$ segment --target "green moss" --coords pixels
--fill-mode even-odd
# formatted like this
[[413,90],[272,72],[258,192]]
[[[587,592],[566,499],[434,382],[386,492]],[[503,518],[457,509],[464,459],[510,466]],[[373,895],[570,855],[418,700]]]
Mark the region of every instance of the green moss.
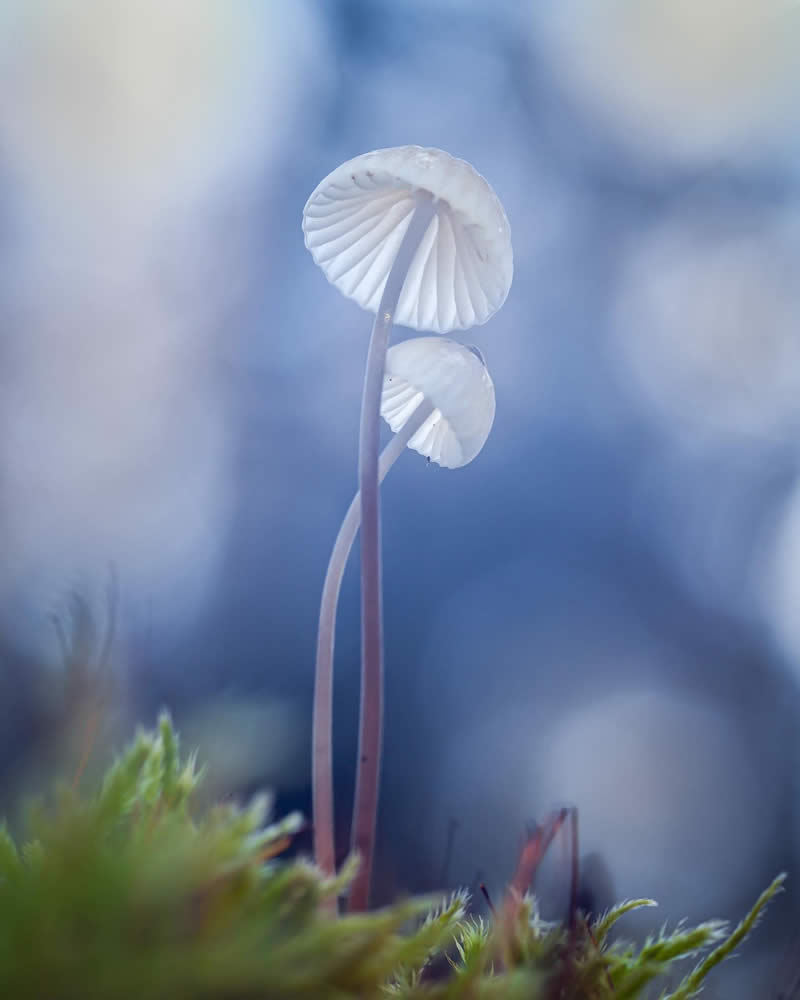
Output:
[[29,810],[28,827],[22,847],[0,826],[0,996],[13,1000],[208,998],[313,998],[382,997],[635,998],[680,960],[696,955],[698,963],[670,997],[683,1000],[695,994],[704,976],[745,937],[783,880],[778,877],[730,936],[716,921],[647,940],[640,949],[606,943],[614,919],[646,900],[622,905],[590,927],[579,920],[571,930],[539,920],[533,899],[518,899],[503,908],[493,925],[466,916],[467,897],[459,894],[446,901],[410,900],[370,914],[331,918],[322,903],[345,889],[353,866],[335,881],[324,881],[310,865],[276,857],[301,820],[296,815],[266,827],[266,803],[258,799],[242,810],[226,804],[197,815],[192,799],[200,778],[194,757],[182,759],[170,719],[162,715],[155,733],[140,732],[125,753],[111,766],[97,794],[87,800],[66,787],[56,787],[50,801]]

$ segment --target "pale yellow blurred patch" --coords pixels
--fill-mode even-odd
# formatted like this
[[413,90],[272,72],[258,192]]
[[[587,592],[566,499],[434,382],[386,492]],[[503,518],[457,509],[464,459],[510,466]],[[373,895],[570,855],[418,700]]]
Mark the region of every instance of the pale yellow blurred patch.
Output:
[[221,3],[216,0],[82,0],[10,0],[0,38],[0,136],[20,179],[40,197],[44,188],[71,189],[97,197],[124,188],[131,198],[153,197],[177,181],[192,185],[205,182],[216,172],[247,161],[256,164],[277,138],[284,138],[297,95],[296,74],[319,53],[319,37],[306,3]]
[[531,3],[535,37],[562,85],[581,103],[603,116],[625,141],[652,156],[691,161],[735,152],[752,153],[750,143],[769,142],[792,122],[799,76],[800,8],[784,0],[561,0],[556,3]]

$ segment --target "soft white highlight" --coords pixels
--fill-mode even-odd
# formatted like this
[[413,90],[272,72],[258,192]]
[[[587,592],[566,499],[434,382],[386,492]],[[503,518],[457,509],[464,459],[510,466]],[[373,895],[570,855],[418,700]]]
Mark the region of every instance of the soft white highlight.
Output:
[[692,442],[717,438],[781,438],[797,432],[800,389],[800,348],[795,331],[798,303],[797,235],[785,221],[769,219],[756,226],[731,221],[691,199],[669,222],[654,227],[628,245],[614,311],[614,345],[630,387],[670,435],[687,434]]
[[51,636],[42,626],[51,603],[74,583],[89,591],[106,580],[108,562],[117,566],[125,614],[134,608],[143,624],[181,630],[202,612],[218,577],[234,502],[233,405],[219,361],[220,345],[236,343],[229,319],[256,265],[246,250],[247,228],[235,213],[276,168],[299,109],[326,64],[313,8],[304,0],[277,0],[269,4],[224,5],[208,0],[144,0],[137,4],[11,0],[0,11],[0,158],[8,209],[4,237],[6,280],[0,288],[0,319],[4,332],[0,430],[4,548],[0,582],[2,624],[17,641],[37,646]]
[[764,547],[754,573],[755,581],[764,615],[780,646],[796,679],[800,680],[800,481],[797,481],[778,509],[765,539]]

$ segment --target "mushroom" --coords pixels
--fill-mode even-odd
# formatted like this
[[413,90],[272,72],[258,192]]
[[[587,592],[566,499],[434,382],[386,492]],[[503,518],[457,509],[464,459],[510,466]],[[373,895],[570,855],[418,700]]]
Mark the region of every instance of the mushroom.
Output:
[[472,461],[482,449],[492,426],[495,410],[494,386],[481,353],[475,346],[467,347],[448,338],[416,337],[394,346],[387,353],[380,413],[395,434],[407,433],[410,417],[419,413],[423,402],[430,402],[434,409],[408,441],[408,447],[441,466],[452,469],[461,467]]
[[469,164],[440,150],[406,146],[369,152],[342,164],[320,183],[304,206],[303,223],[306,246],[331,283],[364,308],[376,314],[369,345],[362,400],[358,462],[362,515],[361,574],[362,630],[362,688],[357,777],[354,810],[353,843],[363,858],[351,895],[351,908],[365,909],[367,902],[377,806],[382,714],[383,655],[378,470],[380,396],[386,354],[392,322],[441,334],[485,322],[504,302],[512,280],[513,259],[508,222],[501,203],[487,182]]
[[[387,354],[380,413],[396,434],[381,454],[379,464],[380,483],[407,446],[446,468],[457,468],[471,462],[481,450],[489,434],[495,415],[495,395],[493,383],[480,353],[445,337],[419,337],[394,345]],[[322,592],[318,630],[313,729],[312,780],[315,860],[326,875],[335,873],[332,756],[332,688],[336,614],[342,578],[361,519],[360,493],[356,493],[341,525],[331,555]]]

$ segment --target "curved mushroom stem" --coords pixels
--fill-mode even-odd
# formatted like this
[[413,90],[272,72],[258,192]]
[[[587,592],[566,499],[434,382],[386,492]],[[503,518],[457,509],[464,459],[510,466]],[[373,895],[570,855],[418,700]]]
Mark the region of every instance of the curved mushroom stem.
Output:
[[383,704],[383,638],[378,466],[380,431],[380,403],[386,355],[393,318],[410,265],[436,211],[430,192],[418,191],[415,209],[387,279],[374,322],[369,346],[362,400],[359,442],[359,486],[362,512],[361,573],[361,598],[362,656],[359,736],[351,847],[361,857],[361,864],[350,893],[350,910],[365,910],[368,904],[378,803]]
[[[361,520],[360,493],[356,493],[343,520],[331,554],[324,582],[320,607],[316,658],[312,738],[312,803],[315,862],[325,875],[332,876],[335,872],[335,836],[333,791],[332,738],[333,665],[337,606],[343,575]],[[380,455],[378,477],[381,483],[414,434],[434,410],[433,404],[428,400],[423,400],[403,427],[392,439]],[[336,910],[334,900],[330,909]]]

